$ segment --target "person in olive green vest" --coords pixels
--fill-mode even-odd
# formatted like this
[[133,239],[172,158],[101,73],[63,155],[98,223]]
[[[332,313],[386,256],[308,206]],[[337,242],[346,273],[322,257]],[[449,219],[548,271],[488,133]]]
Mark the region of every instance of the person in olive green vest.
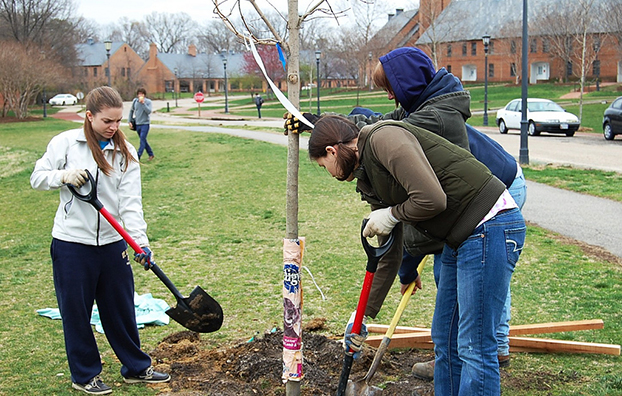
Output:
[[[377,269],[376,278],[385,279],[384,288],[390,288],[401,262],[403,241],[402,223],[411,225],[421,232],[445,244],[441,257],[442,265],[431,335],[435,345],[435,394],[444,395],[472,394],[477,395],[500,395],[500,379],[497,355],[496,326],[499,321],[515,265],[523,248],[526,229],[524,220],[515,202],[503,183],[468,151],[425,129],[401,122],[385,121],[364,127],[359,131],[355,124],[343,117],[327,115],[319,118],[309,140],[309,157],[340,181],[357,181],[357,190],[372,209],[362,236],[371,237],[378,236],[381,244],[395,227],[396,242],[385,257],[390,265]],[[368,306],[365,314],[374,317],[376,312]]]

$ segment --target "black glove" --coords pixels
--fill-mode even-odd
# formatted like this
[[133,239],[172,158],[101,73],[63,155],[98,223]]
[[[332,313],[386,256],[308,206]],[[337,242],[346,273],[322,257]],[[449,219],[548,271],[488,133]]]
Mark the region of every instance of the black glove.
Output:
[[[290,113],[288,112],[282,117],[286,119],[284,126],[285,130],[283,134],[288,135],[289,132],[294,133],[301,133],[307,131],[311,131],[312,128],[307,125],[299,120]],[[303,113],[303,115],[310,123],[315,124],[319,120],[320,116],[310,113]]]
[[144,253],[135,253],[134,258],[135,261],[143,265],[145,270],[149,270],[152,266],[153,264],[153,255],[151,251],[148,246],[145,246],[141,247]]

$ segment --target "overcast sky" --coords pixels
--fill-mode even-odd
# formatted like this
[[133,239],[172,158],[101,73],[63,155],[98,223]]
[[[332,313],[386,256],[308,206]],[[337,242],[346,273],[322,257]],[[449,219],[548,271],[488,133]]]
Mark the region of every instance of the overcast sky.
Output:
[[[195,22],[202,23],[214,18],[213,9],[213,4],[211,0],[182,0],[178,1],[160,0],[139,1],[135,0],[74,0],[78,7],[77,14],[94,21],[101,25],[117,22],[120,17],[126,17],[133,20],[142,20],[144,16],[153,12],[166,13],[174,13],[183,12],[189,14]],[[413,9],[418,0],[381,0],[376,0],[392,4],[390,9],[398,8]],[[285,11],[287,10],[287,0],[273,0],[272,4]],[[302,12],[312,0],[298,0]],[[262,0],[257,0],[258,4],[266,3]],[[331,6],[337,3],[331,0]]]

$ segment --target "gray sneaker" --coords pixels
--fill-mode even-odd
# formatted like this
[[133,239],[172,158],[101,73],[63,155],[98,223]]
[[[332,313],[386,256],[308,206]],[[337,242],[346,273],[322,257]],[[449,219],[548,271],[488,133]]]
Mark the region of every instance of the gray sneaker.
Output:
[[102,381],[100,376],[96,376],[89,382],[85,384],[72,383],[72,388],[83,391],[88,394],[103,395],[112,393],[112,389],[108,386]]
[[142,373],[136,376],[128,377],[124,377],[124,382],[129,383],[164,383],[170,381],[170,375],[165,373],[161,373],[154,370],[152,365]]
[[427,381],[432,381],[434,378],[434,373],[435,359],[427,362],[417,363],[413,366],[412,371],[413,374],[416,378]]

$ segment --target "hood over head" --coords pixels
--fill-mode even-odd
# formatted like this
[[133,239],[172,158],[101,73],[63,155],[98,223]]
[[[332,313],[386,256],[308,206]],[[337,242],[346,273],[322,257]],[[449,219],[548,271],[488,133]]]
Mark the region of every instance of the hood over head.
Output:
[[398,101],[403,108],[410,112],[413,104],[436,75],[436,71],[431,59],[420,49],[413,47],[404,47],[393,50],[379,59],[382,64],[384,71]]

